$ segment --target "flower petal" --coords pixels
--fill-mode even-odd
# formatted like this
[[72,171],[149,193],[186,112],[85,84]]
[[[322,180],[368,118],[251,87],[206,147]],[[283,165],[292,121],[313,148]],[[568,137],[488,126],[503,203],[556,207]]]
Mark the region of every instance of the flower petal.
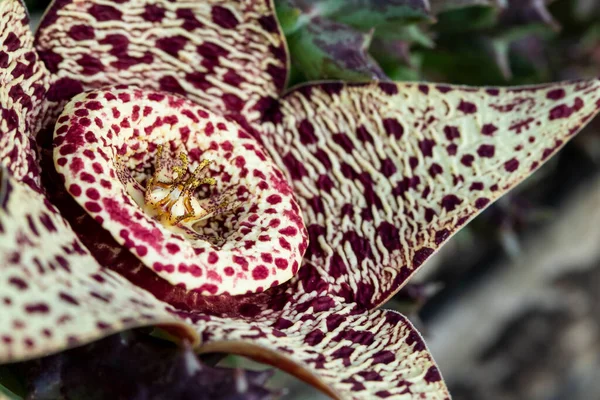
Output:
[[[124,246],[137,256],[147,267],[175,286],[204,295],[256,293],[289,280],[297,271],[307,246],[307,234],[294,196],[281,171],[263,151],[259,143],[236,124],[209,112],[186,99],[158,92],[124,88],[112,88],[80,94],[67,104],[56,126],[54,144],[54,159],[58,173],[64,178],[65,186],[78,203]],[[161,154],[176,161],[179,152],[187,154],[190,164],[184,168],[194,170],[204,159],[212,162],[203,173],[216,181],[201,201],[217,199],[217,203],[227,202],[233,206],[225,212],[201,221],[203,225],[184,226],[163,222],[149,209],[144,193],[144,184],[152,175],[148,172],[156,169],[158,145],[162,145]],[[199,187],[190,197],[194,201],[202,194]]]
[[39,169],[37,164],[34,137],[45,109],[44,97],[48,86],[49,73],[39,58],[33,46],[33,36],[29,27],[29,19],[23,3],[19,0],[5,0],[0,3],[0,158],[2,165],[8,169],[15,179],[26,182],[31,186],[39,189]]
[[329,83],[303,86],[286,95],[271,117],[260,129],[271,134],[263,136],[263,143],[277,163],[287,172],[303,212],[309,232],[309,246],[305,260],[327,265],[320,273],[331,287],[330,291],[366,307],[376,307],[393,295],[407,280],[450,236],[492,202],[528,176],[559,149],[595,115],[600,107],[600,81],[590,80],[531,87],[499,89],[417,84],[353,84]]
[[314,298],[303,304],[299,298],[281,312],[246,320],[202,316],[197,318],[196,325],[203,336],[202,352],[232,352],[274,365],[293,374],[337,399],[368,399],[393,397],[400,399],[450,399],[449,394],[438,370],[419,334],[405,317],[393,311],[378,310],[367,313],[357,312],[353,306],[339,304],[328,296]]
[[284,88],[287,77],[287,57],[283,35],[275,18],[272,0],[232,1],[213,0],[200,2],[176,2],[164,0],[124,1],[117,2],[58,0],[53,2],[43,19],[36,35],[36,45],[50,71],[57,74],[51,92],[53,101],[67,100],[83,89],[97,88],[108,85],[125,84],[182,94],[211,110],[225,114],[240,114],[251,121],[260,117],[261,113]]
[[0,363],[22,360],[37,357],[100,338],[131,327],[161,324],[166,324],[183,336],[195,341],[195,334],[184,324],[167,311],[169,307],[113,272],[100,267],[81,244],[66,222],[58,215],[56,209],[39,193],[10,177],[6,169],[0,168],[0,260],[0,299],[2,303],[0,314]]

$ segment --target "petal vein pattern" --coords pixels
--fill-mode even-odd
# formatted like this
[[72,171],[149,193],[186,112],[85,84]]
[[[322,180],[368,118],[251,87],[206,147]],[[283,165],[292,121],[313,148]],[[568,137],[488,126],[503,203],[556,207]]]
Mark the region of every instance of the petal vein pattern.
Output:
[[443,400],[450,398],[439,372],[427,350],[421,337],[406,318],[396,312],[380,310],[367,313],[357,312],[354,306],[337,304],[330,297],[319,297],[304,308],[292,306],[282,312],[257,318],[252,321],[213,317],[201,319],[196,323],[203,335],[204,344],[200,351],[234,351],[277,366],[295,375],[337,399],[363,399],[382,398]]
[[260,129],[272,133],[264,136],[263,143],[277,163],[286,171],[304,215],[309,234],[309,247],[304,259],[322,267],[319,273],[332,292],[369,309],[380,305],[396,292],[429,257],[455,232],[492,202],[527,177],[560,148],[595,115],[600,107],[600,81],[591,80],[530,87],[499,89],[416,84],[356,84],[326,83],[299,87],[286,95],[274,112],[278,125],[266,121]]
[[4,261],[0,266],[0,282],[2,306],[0,310],[0,363],[30,359],[78,345],[133,327],[162,324],[168,325],[192,342],[196,341],[195,333],[167,310],[170,306],[158,301],[147,292],[136,287],[120,276],[98,265],[81,244],[66,222],[58,215],[55,208],[40,194],[10,177],[6,169],[0,169],[0,259]]
[[29,29],[27,13],[22,3],[17,0],[8,0],[0,2],[0,149],[0,163],[10,171],[16,179],[25,181],[34,188],[39,188],[39,170],[37,163],[34,138],[40,123],[40,118],[43,114],[46,106],[44,99],[48,85],[48,72],[33,48],[33,36]]
[[50,91],[50,100],[57,101],[66,100],[83,90],[110,85],[126,84],[148,89],[156,89],[184,95],[210,110],[226,115],[241,115],[249,121],[257,120],[285,86],[287,55],[283,36],[276,21],[272,2],[268,0],[153,1],[133,1],[117,2],[66,0],[55,0],[46,12],[36,35],[36,46],[49,70],[56,75]]

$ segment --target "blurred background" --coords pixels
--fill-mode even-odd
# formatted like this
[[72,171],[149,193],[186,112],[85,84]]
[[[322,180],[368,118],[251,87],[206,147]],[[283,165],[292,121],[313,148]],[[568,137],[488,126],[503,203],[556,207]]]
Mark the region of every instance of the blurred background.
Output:
[[[596,119],[551,162],[456,235],[386,307],[406,313],[422,332],[456,400],[484,399],[489,400],[600,400],[600,119]],[[294,69],[289,84],[322,79],[365,80],[417,80],[476,85],[521,85],[600,75],[600,0],[405,0],[387,1],[365,0],[276,0],[278,14],[289,44]],[[319,399],[319,393],[286,375],[278,373],[270,384],[287,388],[286,399]],[[29,0],[28,4],[34,25],[49,2],[41,0]],[[223,364],[259,369],[264,368],[240,358],[228,357]]]

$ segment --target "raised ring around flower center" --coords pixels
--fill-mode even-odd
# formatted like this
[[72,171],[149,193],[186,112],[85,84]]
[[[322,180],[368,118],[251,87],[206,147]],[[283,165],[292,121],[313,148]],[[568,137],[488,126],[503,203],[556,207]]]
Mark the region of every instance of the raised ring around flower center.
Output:
[[120,87],[85,93],[76,97],[66,106],[55,127],[54,159],[57,172],[63,176],[67,190],[81,206],[147,267],[172,284],[207,295],[256,293],[287,281],[296,273],[307,246],[307,235],[300,211],[285,177],[255,139],[236,125],[182,98],[162,93]]

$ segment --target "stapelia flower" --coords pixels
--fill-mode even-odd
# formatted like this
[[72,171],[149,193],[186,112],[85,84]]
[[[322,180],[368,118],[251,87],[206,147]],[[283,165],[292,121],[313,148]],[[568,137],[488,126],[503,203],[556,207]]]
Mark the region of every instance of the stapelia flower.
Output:
[[288,64],[285,43],[270,1],[100,1],[56,0],[49,8],[34,39],[27,26],[26,10],[18,0],[0,2],[0,100],[1,104],[0,275],[0,362],[13,362],[63,350],[132,327],[157,324],[192,342],[200,352],[228,352],[246,355],[287,370],[336,398],[402,398],[443,399],[449,396],[440,375],[419,334],[401,314],[379,309],[450,236],[498,197],[517,184],[551,156],[596,113],[600,105],[600,82],[592,80],[523,88],[476,88],[408,83],[315,83],[284,93]]

